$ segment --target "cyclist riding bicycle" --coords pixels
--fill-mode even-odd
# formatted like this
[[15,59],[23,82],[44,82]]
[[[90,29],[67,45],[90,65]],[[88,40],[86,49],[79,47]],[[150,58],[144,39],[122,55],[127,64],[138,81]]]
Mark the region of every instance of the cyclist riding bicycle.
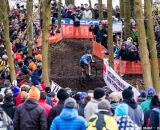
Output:
[[82,68],[82,72],[86,71],[85,70],[86,65],[88,67],[88,71],[90,72],[88,72],[89,76],[93,75],[91,73],[91,67],[90,63],[92,62],[96,62],[93,60],[93,58],[91,54],[84,54],[80,59],[80,64]]

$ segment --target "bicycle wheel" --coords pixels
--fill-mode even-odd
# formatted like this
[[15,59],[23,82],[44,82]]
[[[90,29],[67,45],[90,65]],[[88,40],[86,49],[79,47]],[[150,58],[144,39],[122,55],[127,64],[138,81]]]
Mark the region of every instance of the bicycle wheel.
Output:
[[91,74],[93,75],[89,76],[91,80],[93,80],[97,79],[97,70],[96,66],[91,66]]

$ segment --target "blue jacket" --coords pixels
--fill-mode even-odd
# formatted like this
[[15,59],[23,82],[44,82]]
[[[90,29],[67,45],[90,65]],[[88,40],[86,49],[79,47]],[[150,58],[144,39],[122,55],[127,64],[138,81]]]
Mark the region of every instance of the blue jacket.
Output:
[[87,124],[85,120],[82,118],[84,117],[78,116],[78,113],[76,109],[72,109],[64,108],[61,113],[60,116],[57,117],[53,120],[50,130],[86,130]]

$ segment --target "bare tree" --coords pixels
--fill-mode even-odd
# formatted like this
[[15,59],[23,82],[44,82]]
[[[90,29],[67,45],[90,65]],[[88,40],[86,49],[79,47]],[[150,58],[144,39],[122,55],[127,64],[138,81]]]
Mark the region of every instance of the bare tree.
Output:
[[125,26],[124,29],[124,33],[126,38],[130,37],[130,21],[131,15],[130,8],[131,10],[130,4],[130,0],[123,0],[124,4],[124,19],[125,17],[124,26]]
[[144,24],[144,19],[142,7],[142,1],[140,0],[135,0],[135,6],[136,18],[138,33],[138,40],[140,52],[140,54],[142,65],[143,73],[144,83],[146,90],[149,86],[153,86],[151,72],[150,64],[149,60],[149,56],[146,40],[146,36]]
[[1,0],[0,5],[0,11],[2,17],[3,15],[2,23],[3,21],[4,35],[4,39],[7,53],[8,57],[8,62],[10,70],[11,81],[16,80],[16,76],[14,63],[14,59],[12,55],[12,43],[10,42],[9,29],[9,13],[8,6],[9,8],[8,1],[9,0]]
[[28,44],[28,55],[31,56],[32,56],[32,50],[33,36],[33,22],[32,18],[33,14],[33,0],[27,0],[27,15],[28,13],[27,18],[28,28],[27,32]]
[[62,1],[63,0],[59,0],[58,5],[58,29],[62,28],[61,27],[62,14],[61,13]]
[[48,86],[50,86],[49,77],[49,63],[48,59],[50,58],[48,58],[49,52],[49,39],[48,35],[49,37],[50,21],[51,14],[50,7],[50,0],[48,1],[49,0],[44,0],[40,3],[42,3],[42,13],[41,11],[42,15],[42,44],[43,42],[42,47],[42,56],[43,60],[42,65],[42,78],[44,83]]
[[146,0],[144,1],[145,3],[145,13],[147,24],[147,36],[149,49],[150,53],[151,63],[151,71],[152,75],[153,85],[158,93],[159,91],[160,93],[160,86],[159,88],[160,83],[159,70],[158,66],[157,53],[156,44],[154,30],[153,25],[152,10],[151,0]]
[[113,38],[112,23],[112,0],[108,0],[107,3],[107,7],[108,21],[108,40],[109,54],[109,64],[114,70],[114,58],[113,43]]
[[99,7],[98,5],[99,11],[99,19],[102,20],[103,18],[103,9],[102,0],[98,0]]

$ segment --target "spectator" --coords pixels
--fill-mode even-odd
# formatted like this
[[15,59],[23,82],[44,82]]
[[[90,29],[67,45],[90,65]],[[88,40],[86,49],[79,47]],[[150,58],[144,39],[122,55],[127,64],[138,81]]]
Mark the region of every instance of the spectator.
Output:
[[150,110],[150,106],[151,102],[153,96],[156,95],[156,92],[154,88],[148,88],[147,99],[147,100],[141,103],[141,107],[143,111],[144,112]]
[[146,99],[147,95],[145,91],[141,91],[140,94],[140,96],[138,98],[138,102],[139,106],[142,102],[146,101]]
[[88,6],[83,12],[83,19],[86,19],[91,20],[92,18],[92,12],[89,8]]
[[49,128],[53,120],[57,115],[58,117],[61,112],[64,106],[64,102],[69,96],[69,95],[66,91],[65,89],[60,89],[57,94],[57,99],[58,97],[59,101],[57,105],[58,106],[53,107],[50,111],[49,118],[48,116],[48,120]]
[[111,106],[108,100],[103,100],[105,101],[101,101],[98,105],[98,111],[99,109],[98,113],[96,113],[93,115],[91,117],[89,121],[87,130],[94,130],[92,129],[101,130],[118,130],[118,127],[116,121],[112,115],[111,110]]
[[128,115],[131,119],[133,122],[137,124],[137,126],[142,127],[142,126],[144,122],[144,115],[142,110],[140,106],[138,105],[137,104],[135,100],[133,99],[134,95],[133,90],[132,92],[132,87],[128,87],[128,88],[123,90],[122,94],[123,98],[123,103],[127,104],[128,108]]
[[25,101],[25,102],[17,107],[15,114],[14,121],[13,119],[14,125],[14,129],[17,130],[47,130],[47,121],[44,110],[38,103],[38,101],[40,98],[40,93],[39,89],[35,87],[31,87],[31,89],[29,91],[29,99]]
[[107,47],[107,30],[102,26],[104,25],[99,25],[99,30],[96,35],[96,42],[101,43],[106,49]]
[[[154,109],[159,107],[160,106],[160,102],[158,96],[156,95],[154,96],[153,97],[151,101],[150,109],[149,110],[144,112],[144,126],[147,127],[150,125],[150,118],[151,120],[150,116],[153,109],[154,111]],[[153,120],[152,121],[153,123]]]
[[[158,96],[155,96],[151,99],[154,99],[155,104],[156,104],[155,108],[153,108],[150,112],[150,120],[149,127],[153,128],[152,129],[152,130],[159,129],[160,123],[160,102],[158,98]],[[153,103],[153,100],[150,102]]]
[[116,108],[122,100],[122,95],[118,92],[112,92],[109,96],[109,97],[111,104],[111,110],[114,115],[115,111]]
[[45,113],[47,118],[48,118],[48,116],[52,107],[46,103],[46,97],[47,95],[45,91],[41,91],[40,96],[39,105],[43,108],[44,108]]
[[76,99],[70,98],[66,99],[66,100],[64,104],[64,107],[60,115],[60,116],[57,117],[53,120],[50,130],[68,130],[66,129],[71,130],[86,130],[87,124],[85,120],[80,116],[78,116],[78,112],[77,110],[78,106],[75,100]]
[[118,125],[118,129],[121,130],[121,129],[124,130],[140,130],[140,126],[139,128],[135,123],[135,122],[132,121],[128,114],[129,112],[128,113],[128,108],[127,104],[123,104],[125,103],[118,105],[115,111],[115,114]]
[[84,109],[84,114],[86,121],[89,121],[89,119],[92,115],[98,111],[98,103],[103,100],[105,99],[105,94],[104,89],[100,88],[96,88],[94,91],[94,97],[90,99],[92,100],[90,101],[89,101]]
[[15,109],[15,105],[13,101],[13,94],[11,93],[6,93],[6,95],[4,97],[4,102],[2,106],[1,106],[3,110],[7,113],[10,118],[13,119],[14,117]]

